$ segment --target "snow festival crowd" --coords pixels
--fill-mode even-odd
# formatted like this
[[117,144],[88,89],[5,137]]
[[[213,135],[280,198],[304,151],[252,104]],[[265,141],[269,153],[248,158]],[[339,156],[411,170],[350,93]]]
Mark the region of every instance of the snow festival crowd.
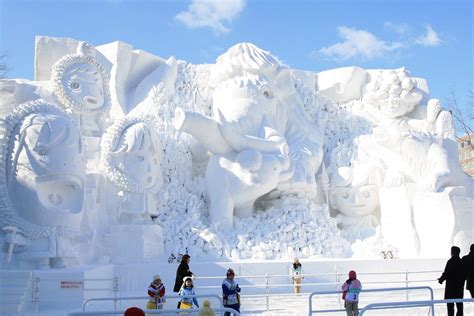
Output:
[[[441,285],[446,280],[444,299],[464,298],[464,284],[474,299],[474,244],[472,244],[468,255],[460,258],[460,248],[455,246],[451,247],[451,257],[447,262],[444,272],[438,280]],[[193,309],[194,305],[199,311],[199,316],[216,316],[209,301],[205,300],[201,309],[197,299],[193,281],[194,275],[190,270],[189,264],[191,257],[185,253],[178,267],[173,291],[181,297],[178,302],[177,309]],[[355,271],[351,270],[348,274],[348,278],[341,286],[343,300],[347,316],[355,316],[359,315],[358,303],[362,285]],[[230,267],[226,273],[226,277],[222,283],[222,295],[224,307],[231,309],[239,313],[241,304],[240,297],[241,289],[235,279],[235,273]],[[146,309],[162,309],[165,302],[165,287],[159,275],[155,275],[147,290],[150,298],[147,304]],[[301,263],[295,258],[290,270],[290,275],[293,282],[295,295],[301,293],[301,286],[304,276]],[[125,311],[125,316],[145,316],[145,312],[137,307],[131,307]],[[463,303],[456,303],[457,312],[455,316],[463,316]],[[454,303],[447,303],[448,316],[454,316]],[[232,312],[225,312],[224,316],[230,316]]]

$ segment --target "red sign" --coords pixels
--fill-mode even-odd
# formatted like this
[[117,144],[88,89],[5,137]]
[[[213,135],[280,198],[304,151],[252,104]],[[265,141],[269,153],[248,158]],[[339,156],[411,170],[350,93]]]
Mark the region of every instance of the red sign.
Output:
[[83,287],[83,281],[61,281],[60,284],[60,288],[69,289],[78,289]]

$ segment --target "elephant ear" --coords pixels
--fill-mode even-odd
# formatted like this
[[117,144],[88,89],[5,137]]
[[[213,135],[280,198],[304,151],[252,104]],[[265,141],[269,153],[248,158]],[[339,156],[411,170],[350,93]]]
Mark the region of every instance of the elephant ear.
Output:
[[256,171],[260,169],[262,164],[262,155],[259,151],[251,149],[247,149],[240,152],[237,156],[235,160],[235,162],[239,164],[241,168],[249,171]]

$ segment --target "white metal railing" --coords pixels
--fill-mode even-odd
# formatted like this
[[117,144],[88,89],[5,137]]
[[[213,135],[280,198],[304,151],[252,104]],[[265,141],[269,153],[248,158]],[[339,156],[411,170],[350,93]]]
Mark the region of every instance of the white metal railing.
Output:
[[[86,292],[113,292],[114,297],[118,297],[119,285],[119,280],[118,276],[113,278],[83,278],[85,279],[78,278],[77,280],[83,282],[83,291]],[[49,299],[41,298],[41,284],[61,281],[61,279],[56,277],[49,277],[51,278],[44,277],[42,278],[34,274],[33,271],[31,301],[33,304],[35,313],[39,313],[39,307],[40,303],[49,302],[53,303],[57,300],[54,298]],[[106,287],[102,286],[86,286],[86,284],[97,283],[110,282],[111,286]],[[83,299],[79,297],[79,298],[73,300],[82,302]]]
[[460,302],[465,303],[474,303],[474,298],[469,299],[455,299],[433,300],[416,301],[402,302],[395,302],[375,303],[369,304],[360,310],[360,316],[364,315],[364,313],[370,310],[388,309],[405,308],[421,307],[425,306],[429,306],[432,312],[432,315],[434,316],[434,304],[452,303],[456,303]]
[[[264,290],[264,293],[251,295],[245,294],[241,294],[242,297],[247,297],[251,296],[256,297],[265,297],[266,303],[266,311],[269,311],[269,300],[275,294],[272,294],[272,289],[279,288],[292,288],[291,276],[288,274],[276,274],[272,275],[267,274],[263,275],[238,275],[236,278],[249,280],[254,279],[261,279],[265,281],[260,284],[248,284],[239,286],[244,290],[250,288],[260,289]],[[383,284],[403,285],[405,288],[410,287],[410,284],[416,284],[436,281],[434,278],[422,279],[413,279],[412,275],[442,273],[442,270],[431,270],[429,271],[415,271],[411,272],[407,271],[389,272],[359,272],[358,275],[363,278],[363,276],[381,276],[377,279],[386,279],[386,276],[400,276],[400,280],[372,281],[370,280],[364,281],[364,286],[367,287]],[[317,286],[326,286],[330,287],[334,286],[335,289],[339,289],[342,283],[341,277],[345,279],[348,274],[344,273],[336,272],[332,273],[316,274],[304,274],[304,278],[334,278],[334,281],[328,282],[304,282],[300,285],[302,289]],[[216,289],[220,290],[222,286],[212,285],[208,285],[206,286],[198,286],[199,289]],[[287,278],[289,282],[287,283],[272,283],[271,280],[277,278]],[[210,280],[217,279],[222,280],[222,277],[212,277],[196,277],[196,280]],[[407,301],[408,299],[408,292],[407,294]]]
[[[389,288],[367,289],[361,290],[361,293],[376,292],[384,292],[403,291],[426,290],[428,290],[430,294],[430,299],[433,300],[434,298],[434,293],[432,288],[428,286],[421,286],[417,287],[409,287]],[[337,309],[317,310],[313,310],[313,306],[312,301],[314,296],[318,295],[339,294],[344,293],[340,290],[335,291],[324,291],[314,292],[310,294],[308,299],[309,301],[309,315],[318,313],[341,312],[346,310],[344,309]]]
[[[255,280],[261,280],[261,284],[246,284],[240,287],[244,290],[250,288],[263,290],[258,294],[242,294],[242,297],[264,297],[266,301],[266,310],[269,311],[269,302],[272,297],[278,296],[275,290],[280,288],[280,294],[283,288],[287,288],[292,289],[293,285],[289,274],[277,274],[251,275],[247,273],[247,275],[238,275],[238,279]],[[364,276],[371,277],[364,281],[364,286],[367,287],[383,284],[403,285],[408,288],[411,284],[418,284],[422,283],[433,282],[435,278],[414,278],[414,276],[424,274],[442,273],[442,271],[416,271],[380,272],[357,273],[362,277]],[[340,287],[342,280],[346,278],[346,273],[341,273],[337,271],[332,273],[310,274],[304,274],[307,281],[300,285],[303,290],[313,287],[334,287],[336,289]],[[113,293],[114,297],[118,297],[121,288],[122,280],[118,277],[106,279],[83,279],[84,283],[84,291],[93,292],[107,291]],[[38,312],[40,302],[48,301],[40,295],[44,291],[40,285],[49,282],[57,281],[57,279],[40,277],[33,274],[31,290],[31,301],[35,307],[35,311]],[[197,286],[198,289],[216,289],[220,295],[221,290],[221,286],[219,281],[219,285],[213,285]],[[201,276],[196,278],[198,280],[222,280],[223,276],[211,277]],[[96,281],[111,281],[110,286],[99,285]],[[378,280],[385,279],[389,276],[394,279],[383,281],[379,281],[374,278],[378,276]],[[117,308],[115,300],[115,309]]]
[[[92,298],[85,300],[82,306],[82,311],[85,312],[86,307],[90,302],[97,301],[114,301],[114,310],[116,310],[116,304],[118,301],[131,300],[149,300],[151,296],[134,296],[132,297],[112,297],[96,298]],[[201,295],[166,295],[162,298],[168,299],[169,298],[211,298],[215,298],[219,301],[220,307],[223,307],[223,302],[222,298],[218,295],[212,294],[203,294]]]
[[[156,314],[154,315],[168,313],[185,314],[189,314],[199,312],[199,309],[165,309],[157,310],[159,309],[147,310],[146,309],[142,311],[144,311],[147,315]],[[124,315],[125,310],[112,310],[110,311],[105,311],[75,312],[69,313],[68,316],[75,316],[98,315]],[[236,316],[240,316],[241,314],[233,309],[224,307],[217,308],[213,308],[214,313],[221,313],[228,312],[232,313]]]

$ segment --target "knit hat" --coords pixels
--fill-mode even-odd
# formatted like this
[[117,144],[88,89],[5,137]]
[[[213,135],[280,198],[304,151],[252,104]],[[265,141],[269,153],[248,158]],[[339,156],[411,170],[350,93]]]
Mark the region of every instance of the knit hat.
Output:
[[158,275],[154,275],[153,277],[153,281],[160,280],[161,282],[161,277]]
[[191,282],[193,281],[192,277],[188,276],[185,276],[183,279],[183,284],[186,283],[186,282],[188,279],[192,281]]
[[210,307],[211,305],[210,301],[209,300],[205,300],[203,303],[203,306],[206,307]]
[[234,269],[229,268],[227,271],[226,275],[235,275],[234,271],[232,270]]
[[357,277],[356,272],[353,270],[352,269],[349,273],[349,278],[352,279],[358,278]]
[[124,312],[124,316],[145,316],[145,312],[140,308],[136,307],[130,307]]

